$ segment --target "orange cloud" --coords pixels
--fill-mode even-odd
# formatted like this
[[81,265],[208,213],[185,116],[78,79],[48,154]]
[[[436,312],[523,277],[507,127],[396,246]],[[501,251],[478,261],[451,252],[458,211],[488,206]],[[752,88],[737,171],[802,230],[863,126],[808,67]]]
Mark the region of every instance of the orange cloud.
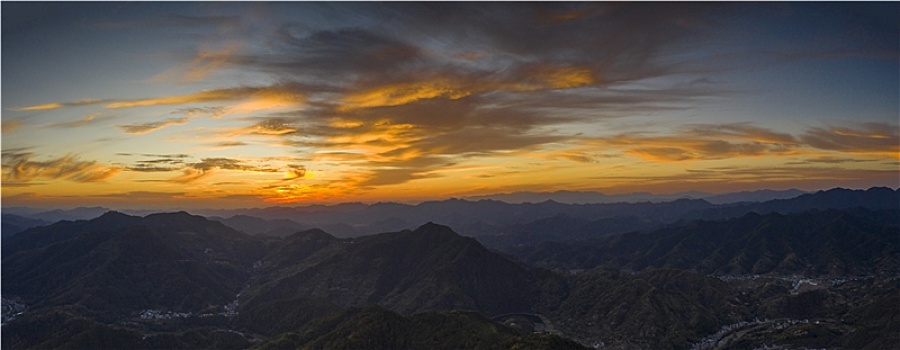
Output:
[[571,65],[532,65],[503,78],[478,76],[463,74],[445,74],[421,78],[415,81],[390,83],[347,94],[342,100],[342,112],[362,108],[399,106],[422,100],[440,98],[459,99],[472,95],[494,91],[523,92],[547,89],[566,89],[591,85],[598,82],[595,72],[588,67]]
[[691,125],[680,128],[674,135],[658,136],[649,136],[638,134],[624,134],[593,141],[587,144],[620,147],[624,153],[651,161],[662,162],[671,162],[701,160],[710,160],[747,157],[797,155],[800,150],[800,145],[794,136],[784,133],[780,133],[745,123],[736,124],[711,124]]
[[12,119],[8,120],[3,120],[0,124],[0,128],[4,134],[14,132],[18,129],[23,125],[23,121],[19,119]]
[[389,84],[347,95],[342,99],[344,110],[360,108],[391,106],[401,105],[420,100],[441,97],[453,99],[458,99],[470,95],[474,91],[467,90],[462,83],[446,79],[439,79],[431,81]]
[[5,152],[2,155],[3,162],[2,166],[3,172],[2,178],[4,182],[28,182],[38,180],[67,180],[79,182],[99,182],[107,180],[120,172],[122,168],[100,165],[93,161],[80,161],[75,155],[68,155],[58,158],[45,161],[32,161],[33,153]]
[[51,110],[66,107],[80,106],[96,104],[105,102],[105,100],[90,99],[81,100],[72,102],[55,102],[32,106],[20,108],[16,110],[25,111],[30,111]]
[[162,98],[145,99],[121,101],[110,103],[105,106],[108,108],[128,108],[160,105],[179,104],[218,101],[239,99],[247,97],[255,91],[255,89],[245,88],[239,88],[235,89],[222,89],[208,90],[186,95],[161,97]]
[[573,88],[595,84],[597,80],[594,73],[590,68],[564,65],[541,65],[531,67],[526,70],[526,76],[524,81],[521,85],[517,85],[517,89],[529,91],[551,88],[556,89],[560,89]]
[[879,157],[900,158],[900,138],[897,127],[879,123],[866,123],[857,127],[811,128],[800,137],[778,132],[744,123],[740,124],[708,125],[694,125],[681,128],[675,135],[659,136],[631,135],[619,135],[589,142],[589,144],[620,147],[624,153],[652,161],[669,162],[767,156],[789,156],[806,155],[819,157],[827,156],[819,150],[841,152]]
[[[64,103],[56,102],[22,108],[18,110],[47,110],[75,106],[106,103],[105,107],[110,109],[129,108],[163,105],[175,105],[207,102],[238,101],[244,100],[243,103],[231,108],[241,112],[252,111],[276,107],[299,104],[304,101],[304,93],[299,87],[289,84],[261,87],[249,87],[229,88],[206,90],[184,95],[180,95],[151,98],[127,100],[84,100]],[[208,107],[204,112],[213,117],[221,116],[224,111],[215,107]],[[194,110],[195,113],[201,110]]]
[[190,118],[185,117],[181,118],[169,118],[162,121],[142,124],[121,125],[117,126],[126,133],[135,135],[146,134],[166,127],[172,125],[182,125],[186,124]]

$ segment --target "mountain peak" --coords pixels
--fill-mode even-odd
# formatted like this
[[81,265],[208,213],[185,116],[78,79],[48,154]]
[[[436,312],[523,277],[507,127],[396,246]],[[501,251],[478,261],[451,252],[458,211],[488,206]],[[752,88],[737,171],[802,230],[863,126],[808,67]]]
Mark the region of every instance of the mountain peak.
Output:
[[305,241],[322,240],[335,240],[336,238],[332,235],[322,230],[317,228],[313,228],[308,230],[296,232],[287,237],[288,239],[293,240]]
[[117,211],[109,211],[94,219],[89,221],[95,224],[98,224],[106,228],[111,229],[130,224],[141,219],[140,217],[128,215]]
[[414,230],[413,232],[417,234],[451,234],[455,236],[460,236],[455,232],[448,226],[443,225],[434,223],[429,221],[428,223],[422,225]]
[[135,216],[128,215],[114,210],[110,210],[98,217],[96,218],[99,219],[103,219],[105,220],[119,218],[132,218]]

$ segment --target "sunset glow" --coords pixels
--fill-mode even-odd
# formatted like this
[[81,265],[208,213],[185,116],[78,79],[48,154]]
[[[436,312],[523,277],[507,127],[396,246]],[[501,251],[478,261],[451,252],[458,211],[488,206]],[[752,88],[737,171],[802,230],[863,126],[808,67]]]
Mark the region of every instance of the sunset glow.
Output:
[[2,205],[62,207],[94,205],[122,208],[221,208],[320,203],[396,201],[409,202],[520,191],[598,191],[610,194],[637,192],[669,193],[696,190],[715,193],[769,188],[813,190],[840,187],[900,186],[900,81],[897,4],[779,3],[718,4],[556,3],[16,3],[2,3]]

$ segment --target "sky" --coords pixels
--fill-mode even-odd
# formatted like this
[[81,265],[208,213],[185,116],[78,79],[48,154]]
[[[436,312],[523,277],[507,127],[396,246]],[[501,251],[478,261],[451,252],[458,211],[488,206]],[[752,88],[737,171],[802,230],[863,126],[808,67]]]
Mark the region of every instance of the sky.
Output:
[[18,3],[2,1],[2,205],[44,207],[105,206],[116,208],[219,208],[385,201],[408,202],[524,191],[599,191],[605,193],[705,191],[710,193],[795,188],[809,191],[836,188],[900,187],[900,15],[898,3],[577,3],[184,2]]

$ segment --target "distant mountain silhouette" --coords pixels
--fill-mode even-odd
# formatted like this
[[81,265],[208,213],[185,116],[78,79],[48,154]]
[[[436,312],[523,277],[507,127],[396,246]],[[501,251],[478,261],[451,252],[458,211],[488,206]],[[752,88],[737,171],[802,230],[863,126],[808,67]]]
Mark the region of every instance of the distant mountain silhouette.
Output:
[[32,227],[48,225],[50,223],[44,220],[39,219],[35,219],[13,214],[2,214],[1,222],[2,220],[2,229],[0,229],[0,234],[2,234],[2,240],[8,237]]
[[55,209],[51,210],[32,208],[18,207],[3,208],[4,213],[19,215],[25,217],[46,221],[51,223],[63,220],[75,221],[76,220],[83,220],[95,218],[111,210],[110,208],[100,207],[79,207],[71,209]]
[[806,194],[794,198],[773,200],[760,203],[748,203],[701,209],[695,212],[684,215],[683,220],[703,219],[707,220],[718,219],[725,219],[742,216],[751,211],[759,214],[778,213],[784,214],[805,212],[811,210],[842,209],[858,207],[874,210],[884,209],[891,210],[900,209],[900,189],[896,190],[882,187],[874,187],[867,190],[853,190],[838,188]]
[[226,210],[201,210],[196,212],[221,217],[230,217],[236,215],[251,216],[264,220],[287,219],[307,227],[316,227],[327,231],[339,237],[350,237],[401,229],[410,229],[428,222],[439,222],[455,228],[461,234],[468,236],[490,235],[508,226],[530,222],[540,219],[563,215],[573,218],[593,221],[608,218],[628,217],[665,223],[676,222],[687,213],[715,207],[704,200],[681,199],[670,202],[656,203],[622,203],[571,205],[552,201],[537,203],[511,204],[497,201],[483,200],[475,202],[456,199],[425,202],[417,205],[408,205],[392,203],[380,203],[371,205],[357,204],[344,204],[332,206],[280,207]]
[[748,191],[736,192],[710,196],[701,198],[715,205],[749,202],[764,202],[774,200],[778,200],[791,199],[809,193],[807,192],[796,189],[792,189],[780,191],[765,189],[767,190]]
[[607,266],[639,270],[650,268],[675,268],[699,271],[703,273],[725,275],[761,274],[823,276],[836,276],[897,273],[900,260],[900,245],[896,237],[900,229],[900,211],[892,210],[872,211],[857,209],[841,211],[833,210],[807,212],[800,214],[747,214],[743,217],[724,221],[700,221],[645,233],[625,234],[576,243],[544,243],[536,246],[514,249],[513,254],[529,262],[551,267],[580,268]]
[[534,221],[502,227],[492,227],[489,234],[478,235],[474,237],[487,246],[498,250],[507,250],[513,247],[534,245],[546,242],[568,242],[596,238],[616,234],[656,229],[666,225],[651,218],[641,218],[630,216],[624,216],[594,220],[570,217],[564,214],[556,216],[538,219]]
[[699,191],[682,192],[670,194],[657,194],[642,192],[613,195],[608,195],[600,192],[586,191],[571,191],[537,192],[525,191],[509,193],[467,197],[466,199],[475,201],[482,200],[495,200],[513,204],[524,203],[537,203],[549,200],[569,204],[580,204],[654,202],[666,202],[684,198],[689,199],[703,199],[714,204],[723,204],[743,202],[761,202],[776,199],[785,199],[797,197],[807,192],[794,189],[780,191],[774,190],[766,190],[735,192],[716,195]]

